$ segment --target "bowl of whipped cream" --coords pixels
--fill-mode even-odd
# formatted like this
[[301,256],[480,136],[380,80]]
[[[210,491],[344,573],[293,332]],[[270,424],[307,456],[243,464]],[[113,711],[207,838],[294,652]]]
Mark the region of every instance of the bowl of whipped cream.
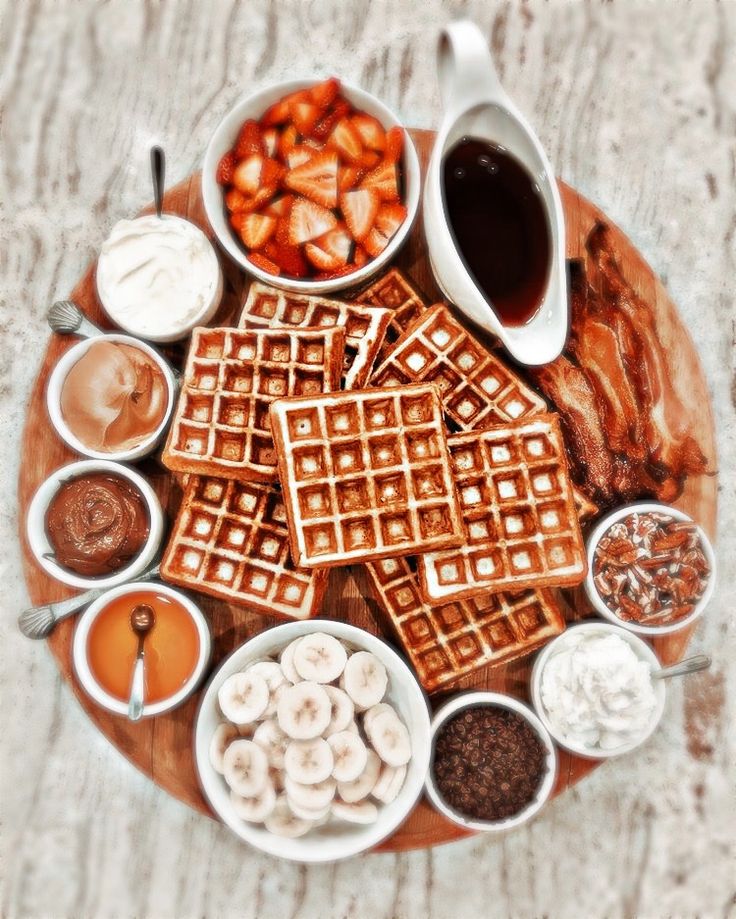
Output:
[[616,757],[630,752],[645,742],[659,725],[665,702],[665,681],[653,678],[652,673],[660,668],[660,663],[650,646],[636,635],[616,625],[599,622],[588,622],[572,626],[546,646],[536,659],[531,676],[531,690],[533,705],[540,719],[559,746],[582,757],[597,759]]

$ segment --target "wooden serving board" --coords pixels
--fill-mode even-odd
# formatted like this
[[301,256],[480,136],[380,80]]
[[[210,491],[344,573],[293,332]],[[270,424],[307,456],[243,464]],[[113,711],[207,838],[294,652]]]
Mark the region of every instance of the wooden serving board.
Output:
[[[167,715],[133,724],[96,706],[82,691],[72,671],[71,646],[74,624],[68,619],[56,629],[48,641],[62,674],[95,724],[132,763],[173,795],[204,814],[212,815],[199,789],[194,763],[192,732],[199,696]],[[716,454],[714,426],[708,390],[693,344],[662,284],[623,233],[613,226],[617,259],[627,279],[651,306],[668,357],[670,378],[692,418],[693,432],[713,466]],[[58,439],[47,416],[45,401],[46,382],[52,368],[75,339],[52,336],[30,398],[23,438],[19,491],[19,516],[26,583],[33,604],[41,604],[71,596],[73,591],[50,578],[34,561],[25,537],[25,516],[34,492],[55,468],[79,458]],[[323,609],[324,617],[342,619],[380,635],[365,577],[359,567],[332,570]],[[277,621],[199,594],[196,598],[211,621],[213,637],[213,667],[239,644]],[[429,846],[469,835],[437,814],[423,799],[407,820],[379,849],[397,851]],[[601,211],[564,183],[560,183],[567,225],[567,257],[584,258],[584,242],[595,221],[605,218]],[[693,516],[714,539],[718,482],[713,474],[691,478],[676,505]],[[489,688],[527,699],[531,657],[502,668],[479,670],[455,689],[475,687]],[[431,300],[441,299],[430,270],[420,217],[396,263]],[[167,192],[163,207],[198,224],[211,236],[200,195],[200,178],[198,173]],[[226,289],[221,307],[212,325],[230,323],[243,299],[248,282],[243,272],[222,255]],[[148,458],[138,466],[151,481],[171,519],[181,501],[178,486],[155,458]],[[93,265],[69,296],[97,323],[109,327],[96,294]],[[577,782],[599,764],[560,751],[560,768],[555,791],[556,795]],[[692,628],[654,641],[655,650],[663,662],[674,662],[683,656]],[[430,131],[411,131],[423,168],[427,166],[434,135]],[[571,593],[567,611],[571,620],[589,615],[591,611],[580,590]],[[184,346],[168,351],[175,361],[183,356]]]

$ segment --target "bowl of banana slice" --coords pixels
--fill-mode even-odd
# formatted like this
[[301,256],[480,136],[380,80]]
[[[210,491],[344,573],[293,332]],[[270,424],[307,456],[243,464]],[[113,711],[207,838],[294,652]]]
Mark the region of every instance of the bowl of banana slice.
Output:
[[202,697],[195,727],[195,758],[201,787],[214,812],[243,840],[269,854],[305,863],[329,862],[350,857],[371,848],[390,835],[408,815],[421,794],[430,759],[430,718],[427,698],[407,664],[381,639],[346,623],[324,620],[287,623],[258,634],[233,652],[217,669]]

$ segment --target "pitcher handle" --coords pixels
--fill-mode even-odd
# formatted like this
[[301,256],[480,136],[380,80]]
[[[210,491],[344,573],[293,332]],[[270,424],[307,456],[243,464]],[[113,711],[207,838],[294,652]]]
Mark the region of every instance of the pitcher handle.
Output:
[[478,27],[470,20],[458,20],[447,25],[441,32],[437,51],[438,78],[442,103],[446,114],[451,112],[457,114],[480,102],[506,101],[506,95],[498,78],[486,40]]

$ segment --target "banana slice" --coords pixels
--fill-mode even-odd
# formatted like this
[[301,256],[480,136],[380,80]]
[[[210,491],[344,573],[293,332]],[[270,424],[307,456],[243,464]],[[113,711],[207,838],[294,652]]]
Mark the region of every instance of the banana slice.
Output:
[[327,739],[327,743],[331,749],[334,760],[332,775],[339,782],[352,782],[360,776],[367,764],[368,751],[360,736],[346,730],[331,735]]
[[358,824],[370,824],[376,822],[378,815],[378,811],[376,805],[372,802],[366,800],[358,803],[347,803],[343,801],[336,801],[332,803],[331,812],[334,817],[347,822]]
[[321,825],[325,818],[329,818],[331,811],[331,803],[322,808],[318,809],[306,808],[301,807],[287,795],[288,804],[293,814],[298,817],[312,821],[315,826]]
[[319,783],[307,785],[296,782],[286,773],[284,781],[284,787],[289,799],[296,803],[297,807],[313,810],[319,810],[329,805],[335,796],[336,786],[335,780],[331,777]]
[[264,712],[268,704],[270,695],[268,685],[263,677],[246,671],[234,674],[227,678],[219,689],[218,696],[219,705],[224,716],[237,725],[250,723],[257,720]]
[[277,711],[278,703],[283,693],[291,684],[284,678],[284,682],[273,690],[271,691],[268,704],[262,716],[264,718],[271,718],[275,716]]
[[239,736],[237,727],[231,723],[223,722],[217,726],[211,740],[209,750],[209,757],[211,765],[218,773],[223,774],[223,756],[230,742]]
[[294,666],[293,659],[296,648],[303,639],[303,637],[299,637],[286,646],[279,656],[279,663],[286,679],[293,684],[301,681],[302,677],[299,675]]
[[230,801],[237,816],[248,822],[263,822],[273,811],[277,796],[273,785],[268,781],[259,795],[247,798],[242,796],[231,790],[230,795]]
[[323,684],[332,682],[340,676],[345,668],[347,657],[347,651],[339,640],[328,634],[321,632],[315,632],[304,637],[295,649],[293,656],[293,662],[295,670],[303,679]]
[[284,756],[286,748],[290,742],[288,737],[281,729],[275,719],[269,719],[260,723],[253,734],[253,741],[265,751],[271,767],[279,770],[284,768]]
[[268,759],[263,749],[251,740],[239,739],[230,743],[223,757],[223,775],[229,787],[238,794],[246,798],[259,796],[268,781]]
[[381,761],[378,755],[372,750],[367,748],[367,760],[365,768],[358,778],[350,782],[339,782],[337,788],[340,798],[345,802],[351,804],[361,801],[370,795],[378,779],[381,767]]
[[386,691],[388,680],[386,669],[379,659],[370,652],[360,651],[351,655],[346,664],[340,686],[345,690],[359,710],[365,710],[381,701]]
[[325,685],[324,688],[331,702],[331,719],[325,731],[327,736],[347,729],[353,718],[354,714],[354,706],[352,701],[348,695],[342,690],[336,687],[329,685]]
[[384,764],[378,779],[372,791],[372,796],[384,804],[388,804],[395,800],[399,793],[403,785],[407,770],[405,765],[394,767]]
[[299,783],[305,785],[317,784],[328,778],[333,772],[334,763],[333,749],[328,742],[320,738],[309,740],[292,740],[286,748],[284,756],[284,766],[287,776]]
[[331,706],[330,699],[322,685],[311,681],[302,681],[285,689],[279,699],[277,707],[277,717],[280,728],[291,738],[301,740],[311,739],[322,734],[331,720]]
[[395,767],[406,765],[411,758],[411,742],[408,730],[404,724],[394,712],[381,712],[373,718],[368,736],[371,743],[376,752],[383,761],[389,765]]
[[305,835],[312,827],[312,822],[296,816],[290,809],[286,795],[281,794],[277,799],[273,810],[265,819],[264,824],[267,830],[275,835],[287,838],[295,838]]
[[347,731],[356,735],[361,736],[360,728],[355,720],[351,720],[345,729]]
[[398,717],[395,709],[387,703],[381,702],[366,710],[363,714],[363,727],[368,737],[370,737],[370,730],[371,724],[375,716],[380,713],[386,711],[390,712]]

